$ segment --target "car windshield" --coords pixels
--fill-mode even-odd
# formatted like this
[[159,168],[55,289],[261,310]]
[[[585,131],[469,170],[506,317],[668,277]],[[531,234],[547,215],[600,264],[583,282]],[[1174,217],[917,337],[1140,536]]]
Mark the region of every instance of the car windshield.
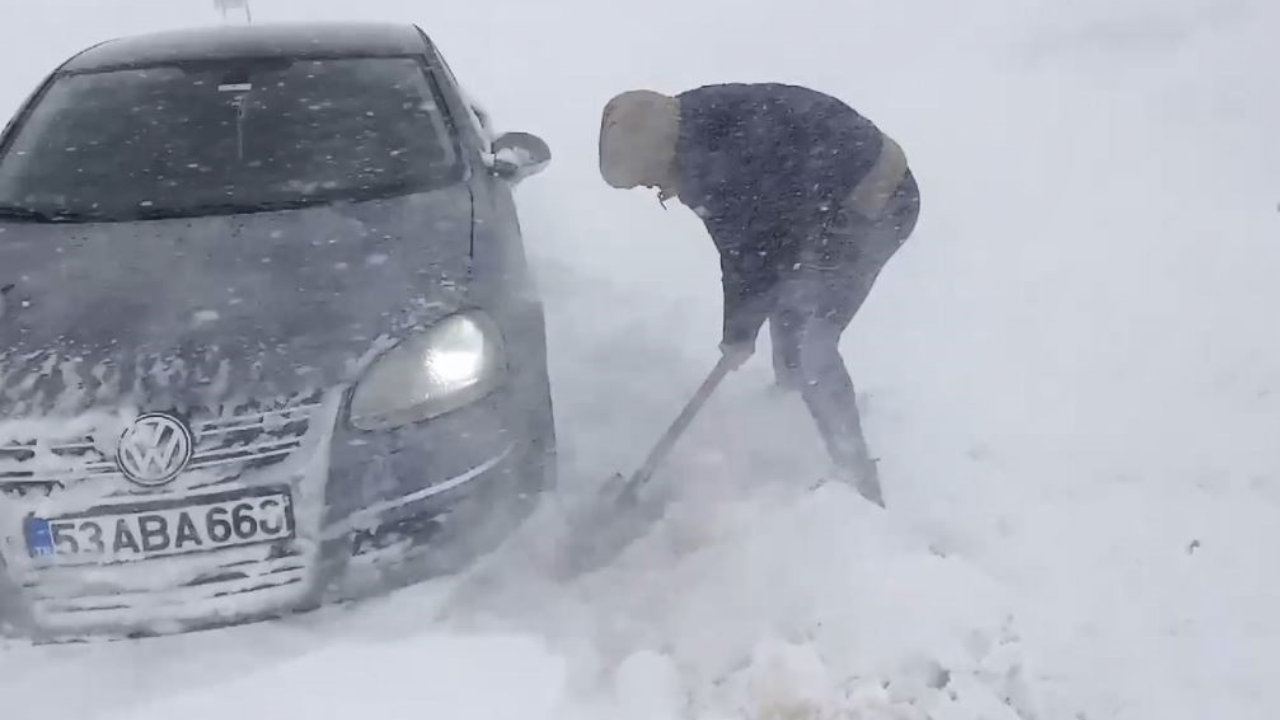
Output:
[[274,59],[234,60],[67,75],[57,79],[23,124],[0,160],[0,211],[11,217],[64,221],[126,220],[256,211],[346,200],[362,200],[426,190],[456,178],[460,158],[422,62],[411,58]]

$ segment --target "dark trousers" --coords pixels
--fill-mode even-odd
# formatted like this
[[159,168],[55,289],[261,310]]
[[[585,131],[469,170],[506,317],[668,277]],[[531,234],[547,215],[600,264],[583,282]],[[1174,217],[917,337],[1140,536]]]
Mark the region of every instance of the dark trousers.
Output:
[[800,391],[834,462],[867,498],[882,504],[878,472],[864,438],[855,390],[839,349],[841,336],[865,301],[884,266],[913,232],[919,212],[919,194],[913,178],[908,174],[880,219],[870,220],[843,209],[829,227],[803,249],[798,265],[779,282],[773,313],[769,317],[775,373],[780,386]]

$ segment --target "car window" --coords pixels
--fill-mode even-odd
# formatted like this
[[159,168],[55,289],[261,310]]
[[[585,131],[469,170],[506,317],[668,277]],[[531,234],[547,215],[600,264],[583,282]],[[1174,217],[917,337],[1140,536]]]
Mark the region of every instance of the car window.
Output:
[[190,215],[389,196],[428,189],[457,177],[459,155],[432,86],[420,62],[409,58],[345,58],[335,59],[229,61],[72,75],[58,79],[21,127],[0,162],[0,203],[50,214],[119,220]]
[[461,97],[466,113],[466,120],[470,125],[476,136],[483,144],[483,149],[488,151],[496,138],[489,115],[458,80],[452,69],[443,55],[436,55],[436,61],[443,70],[449,82]]

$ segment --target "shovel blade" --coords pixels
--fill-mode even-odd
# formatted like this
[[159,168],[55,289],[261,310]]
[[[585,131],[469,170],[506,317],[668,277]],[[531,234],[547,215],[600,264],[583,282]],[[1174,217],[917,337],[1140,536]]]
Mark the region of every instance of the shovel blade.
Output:
[[621,475],[615,474],[571,522],[562,554],[561,577],[567,579],[598,570],[614,560],[653,526],[662,515],[663,503],[655,500],[643,501]]

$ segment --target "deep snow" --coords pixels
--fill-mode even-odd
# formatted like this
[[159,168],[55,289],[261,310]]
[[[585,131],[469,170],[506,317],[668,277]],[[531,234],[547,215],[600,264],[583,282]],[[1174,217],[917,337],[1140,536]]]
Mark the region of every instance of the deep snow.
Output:
[[[766,396],[768,348],[714,400],[664,477],[687,491],[667,524],[616,567],[566,589],[549,585],[536,573],[557,518],[540,517],[525,539],[471,582],[433,582],[360,607],[263,626],[122,645],[0,649],[0,716],[52,720],[271,717],[625,718],[629,720],[823,718],[1269,720],[1280,712],[1277,554],[1280,504],[1280,343],[1274,331],[1280,156],[1279,52],[1270,44],[1280,13],[1269,0],[979,0],[975,2],[634,2],[491,0],[484,4],[363,0],[253,0],[257,20],[354,17],[419,21],[442,45],[454,69],[506,127],[540,133],[557,153],[549,172],[521,186],[524,223],[548,298],[556,394],[573,489],[636,464],[714,360],[719,308],[714,251],[691,212],[603,186],[593,164],[599,108],[614,91],[642,84],[672,90],[715,80],[779,80],[809,84],[842,95],[894,134],[908,151],[926,194],[920,230],[888,268],[843,345],[866,402],[869,438],[881,459],[890,513],[876,513],[839,487],[797,496],[822,470],[817,442],[798,403]],[[0,28],[0,105],[7,114],[48,67],[85,45],[115,34],[219,20],[206,0],[50,0]]]

